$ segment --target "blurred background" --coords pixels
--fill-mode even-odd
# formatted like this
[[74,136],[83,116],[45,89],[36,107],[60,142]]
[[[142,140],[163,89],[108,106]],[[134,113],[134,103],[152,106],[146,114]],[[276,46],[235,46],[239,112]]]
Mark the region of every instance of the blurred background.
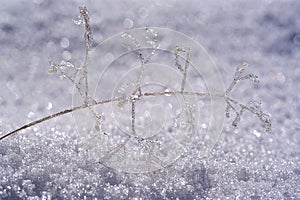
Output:
[[49,58],[56,62],[67,60],[78,66],[82,63],[84,56],[84,31],[82,26],[76,26],[72,21],[78,14],[78,7],[85,5],[89,10],[95,45],[114,34],[134,28],[150,26],[168,28],[184,33],[202,45],[217,65],[227,86],[232,80],[236,66],[245,61],[250,64],[249,71],[259,75],[262,84],[241,83],[233,94],[244,103],[255,99],[263,102],[263,110],[270,113],[273,127],[273,134],[267,134],[262,131],[260,121],[251,115],[244,116],[239,127],[235,129],[230,125],[232,120],[228,120],[218,143],[207,158],[198,158],[195,150],[191,149],[188,156],[168,169],[151,174],[130,174],[120,173],[97,164],[83,152],[79,153],[72,115],[67,115],[44,123],[15,135],[0,142],[0,199],[33,199],[106,198],[132,199],[140,197],[147,199],[242,199],[300,199],[300,112],[300,18],[299,14],[300,2],[296,0],[279,1],[267,0],[239,1],[235,0],[223,1],[132,1],[61,1],[39,0],[28,1],[12,0],[0,2],[0,135],[31,121],[72,106],[72,84],[47,73]]

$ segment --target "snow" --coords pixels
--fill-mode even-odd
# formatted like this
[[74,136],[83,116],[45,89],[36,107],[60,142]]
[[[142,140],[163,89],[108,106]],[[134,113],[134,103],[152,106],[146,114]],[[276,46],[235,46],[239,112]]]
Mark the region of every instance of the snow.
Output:
[[[95,45],[107,38],[127,30],[146,26],[168,28],[186,34],[204,47],[217,66],[222,76],[225,86],[229,85],[234,76],[235,68],[245,61],[250,64],[248,71],[258,75],[261,83],[256,85],[246,81],[238,85],[232,94],[243,103],[258,99],[262,104],[263,110],[270,113],[272,121],[272,134],[265,133],[261,123],[254,115],[246,114],[237,128],[231,126],[232,118],[226,120],[222,133],[214,147],[205,158],[199,154],[203,141],[196,137],[186,154],[166,169],[148,173],[125,173],[99,164],[89,151],[89,147],[82,148],[76,129],[72,114],[65,115],[24,130],[0,142],[0,199],[94,199],[132,199],[136,198],[153,199],[300,199],[300,139],[299,135],[300,123],[300,68],[299,63],[300,47],[299,43],[300,29],[299,2],[295,0],[283,1],[233,1],[136,1],[57,1],[43,0],[23,1],[9,0],[1,3],[0,11],[0,134],[2,135],[24,124],[72,106],[73,87],[71,83],[48,74],[49,58],[58,63],[64,59],[77,66],[82,64],[84,57],[84,46],[83,27],[74,25],[71,19],[76,19],[79,6],[85,5],[89,9]],[[198,128],[206,129],[208,124],[202,121]],[[203,102],[203,117],[207,103]],[[108,128],[115,130],[115,125]]]

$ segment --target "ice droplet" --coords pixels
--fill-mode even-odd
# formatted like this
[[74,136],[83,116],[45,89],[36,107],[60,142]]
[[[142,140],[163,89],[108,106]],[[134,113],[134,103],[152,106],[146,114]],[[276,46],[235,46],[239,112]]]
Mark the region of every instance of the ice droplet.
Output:
[[123,38],[127,38],[129,34],[125,32],[123,33],[122,33],[120,37]]
[[208,128],[207,127],[207,124],[205,123],[204,123],[200,126],[204,129]]
[[165,91],[165,96],[171,96],[171,90],[167,88],[168,89],[165,89],[164,93]]
[[261,133],[259,131],[255,130],[254,129],[253,134],[257,137],[261,137]]
[[79,26],[80,25],[84,23],[82,19],[78,19],[74,20],[75,19],[72,20],[74,24]]
[[147,33],[150,33],[155,37],[159,36],[158,35],[154,30],[154,29],[146,27],[145,29]]
[[74,68],[75,67],[72,63],[65,61],[61,61],[60,66],[61,67],[65,67]]
[[47,110],[51,110],[53,106],[51,102],[48,102],[48,104],[46,108]]

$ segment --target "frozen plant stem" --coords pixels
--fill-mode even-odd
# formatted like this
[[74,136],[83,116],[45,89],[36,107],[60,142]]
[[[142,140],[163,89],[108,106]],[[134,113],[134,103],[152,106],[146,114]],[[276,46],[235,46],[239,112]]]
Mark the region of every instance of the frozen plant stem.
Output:
[[[84,100],[84,102],[87,106],[89,111],[95,120],[95,129],[100,132],[101,130],[101,126],[100,121],[104,120],[103,119],[103,116],[96,113],[90,105],[94,103],[96,101],[90,97],[88,91],[89,91],[88,82],[88,58],[89,52],[91,49],[93,41],[93,37],[92,30],[90,24],[90,19],[88,13],[88,11],[86,7],[79,7],[79,15],[78,17],[80,21],[79,26],[82,22],[85,26],[85,31],[84,35],[85,43],[85,56],[82,73],[83,73],[78,83],[75,83],[77,89],[81,95]],[[82,94],[81,88],[80,86],[84,81],[84,94]]]
[[[230,108],[231,109],[235,111],[235,113],[238,117],[240,115],[238,111],[236,109],[230,102],[231,102],[239,106],[243,109],[247,110],[256,115],[266,122],[268,127],[267,132],[271,132],[271,122],[269,118],[265,114],[260,111],[255,111],[249,107],[242,104],[240,104],[235,100],[229,97],[224,94],[216,94],[206,93],[192,92],[170,91],[161,91],[163,92],[149,93],[150,92],[142,93],[141,92],[140,97],[163,96],[168,95],[168,96],[180,94],[187,95],[193,95],[201,97],[221,97],[226,99],[227,104]],[[61,111],[45,117],[35,121],[31,122],[4,135],[0,137],[0,141],[7,137],[12,135],[20,131],[28,128],[38,124],[49,120],[75,111],[87,108],[89,106],[86,104],[82,104],[82,105],[72,108]],[[120,102],[124,100],[124,97],[115,97],[115,98],[99,101],[98,101],[93,104],[89,105],[90,107],[103,104],[115,102]],[[135,102],[132,101],[132,128],[134,134],[135,132]],[[229,110],[227,107],[226,110],[226,116],[229,115]],[[131,97],[127,97],[125,98],[129,98]]]
[[131,109],[132,107],[131,112],[132,126],[132,134],[135,135],[136,135],[135,124],[135,118],[136,120],[135,111],[135,100],[132,100],[131,103]]
[[[7,137],[12,135],[20,131],[28,128],[41,123],[60,116],[79,110],[98,105],[115,102],[119,102],[123,101],[124,97],[118,97],[114,98],[100,101],[97,101],[90,105],[84,104],[81,105],[76,107],[67,109],[50,115],[37,120],[29,123],[18,128],[0,137],[0,141]],[[181,94],[190,95],[194,95],[202,97],[206,97],[213,96],[220,97],[223,95],[219,94],[201,93],[185,92],[183,93],[179,91],[169,92],[163,91],[165,92],[151,93],[143,93],[139,95],[142,97],[158,96],[171,95]],[[132,103],[132,112],[134,116],[134,120],[132,123],[132,129],[135,130],[134,124],[135,118],[135,103]]]
[[[191,52],[190,48],[185,48],[177,46],[175,49],[175,65],[183,74],[183,76],[181,86],[181,92],[183,92],[185,87],[187,75],[188,69],[190,62],[191,57],[190,50]],[[182,65],[179,63],[179,59],[180,53],[186,53],[185,64],[183,69]]]
[[[141,85],[144,73],[145,65],[155,53],[159,47],[159,43],[157,38],[157,34],[153,29],[145,28],[146,32],[151,36],[146,36],[146,40],[153,50],[148,57],[144,57],[140,50],[136,50],[136,48],[140,48],[140,42],[135,39],[130,33],[125,33],[121,35],[122,38],[130,41],[134,45],[134,49],[130,44],[123,43],[126,47],[137,55],[141,63],[140,70],[138,74],[133,93],[131,94],[120,97],[114,97],[110,99],[97,101],[90,97],[88,93],[88,58],[89,52],[92,46],[93,38],[89,20],[88,12],[86,7],[79,7],[79,13],[78,20],[74,21],[77,25],[84,24],[85,28],[84,39],[85,37],[85,60],[82,68],[75,68],[73,64],[62,60],[60,64],[56,64],[50,61],[49,73],[59,72],[74,84],[80,95],[83,99],[83,104],[79,106],[67,109],[42,118],[22,126],[0,137],[0,141],[20,131],[46,121],[75,111],[87,108],[94,118],[96,124],[95,127],[98,132],[101,132],[101,121],[103,121],[103,116],[98,114],[94,110],[94,106],[103,104],[116,102],[119,104],[123,104],[125,99],[131,103],[131,127],[133,136],[139,140],[140,144],[147,148],[150,154],[152,150],[151,143],[154,141],[144,140],[136,135],[136,129],[135,125],[136,121],[136,102],[142,98],[157,96],[170,96],[179,94],[184,95],[192,95],[205,98],[208,97],[217,97],[224,98],[227,105],[225,110],[225,114],[229,119],[231,111],[235,114],[235,118],[232,123],[233,126],[237,126],[244,112],[247,111],[257,116],[264,124],[267,132],[271,133],[271,121],[269,115],[265,113],[261,110],[261,103],[256,101],[252,101],[245,105],[245,104],[240,103],[229,96],[230,93],[239,81],[249,79],[256,83],[260,83],[257,76],[253,74],[244,75],[245,69],[248,65],[245,63],[237,67],[233,81],[231,83],[224,93],[213,94],[209,93],[193,92],[185,91],[185,86],[188,72],[188,68],[191,60],[191,49],[178,46],[175,49],[175,65],[183,74],[180,91],[165,91],[153,93],[141,91]],[[184,67],[179,63],[179,57],[182,52],[186,54]],[[80,74],[79,82],[75,81],[75,77],[79,72]],[[75,72],[70,75],[66,71],[71,69]],[[142,142],[151,142],[146,144]],[[126,144],[117,147],[120,148]],[[84,86],[82,89],[82,83]]]
[[[50,115],[37,120],[29,123],[20,127],[21,128],[15,129],[15,130],[8,133],[0,137],[0,140],[4,140],[3,139],[20,131],[28,128],[38,124],[49,120],[66,114],[79,110],[84,109],[88,107],[87,104],[82,104],[82,105],[72,108],[61,111]],[[96,103],[92,106],[97,105],[98,105],[121,100],[121,98],[114,98],[112,99],[95,102]]]
[[[140,67],[135,85],[135,89],[130,99],[131,105],[131,124],[132,134],[137,137],[136,134],[135,124],[136,118],[135,111],[136,105],[136,101],[140,99],[141,95],[141,83],[143,79],[145,67],[145,63],[147,63],[155,53],[159,46],[160,46],[157,39],[157,34],[153,29],[145,28],[146,32],[151,34],[151,37],[147,36],[145,37],[146,41],[152,47],[152,51],[148,56],[146,60],[143,55],[140,51],[141,50],[136,50],[129,44],[124,41],[123,45],[129,50],[133,51],[137,56],[140,62]],[[134,36],[129,33],[125,33],[120,36],[124,40],[126,39],[135,46],[135,48],[140,48],[140,43]]]

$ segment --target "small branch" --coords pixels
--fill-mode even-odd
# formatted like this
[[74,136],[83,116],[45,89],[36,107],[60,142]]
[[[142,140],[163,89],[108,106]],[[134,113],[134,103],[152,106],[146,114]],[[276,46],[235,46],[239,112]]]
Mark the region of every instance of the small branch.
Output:
[[[253,114],[257,116],[264,124],[266,132],[271,133],[272,131],[272,126],[270,116],[262,111],[261,108],[261,102],[253,101],[251,101],[247,104],[249,105],[245,105],[236,101],[229,97],[226,97],[226,101],[227,105],[226,110],[226,117],[229,118],[230,116],[229,117],[230,110],[233,110],[235,114],[235,118],[232,124],[235,127],[237,127],[240,120],[244,111],[248,111]],[[236,109],[235,106],[239,107],[239,109]],[[235,105],[234,107],[232,104],[232,103]]]
[[[129,99],[131,103],[131,114],[132,132],[136,137],[136,131],[135,127],[136,115],[135,111],[136,107],[135,103],[143,96],[148,97],[152,96],[173,95],[179,94],[184,95],[195,95],[201,97],[224,97],[227,104],[226,111],[226,116],[229,117],[230,110],[233,110],[236,115],[236,118],[232,123],[235,127],[240,120],[240,116],[243,114],[244,110],[247,110],[258,116],[265,124],[267,132],[271,132],[271,121],[268,115],[259,110],[255,110],[249,106],[241,104],[229,97],[228,95],[240,80],[250,79],[259,84],[258,76],[252,74],[244,75],[245,67],[247,66],[246,62],[237,68],[234,79],[224,94],[215,94],[195,92],[188,92],[184,91],[186,82],[187,75],[191,57],[190,48],[175,47],[175,66],[183,73],[183,77],[180,91],[166,91],[154,93],[141,93],[141,84],[144,72],[145,63],[149,61],[159,47],[157,36],[157,34],[154,30],[146,28],[147,33],[152,33],[153,38],[146,36],[146,42],[152,46],[153,50],[146,60],[144,58],[140,50],[134,50],[129,44],[123,43],[127,48],[137,54],[140,61],[141,61],[141,65],[138,77],[135,86],[135,90],[131,96],[127,97],[118,97],[98,102],[88,96],[88,56],[93,40],[91,28],[89,22],[88,12],[85,6],[78,9],[80,13],[79,18],[83,18],[83,20],[75,21],[74,22],[79,25],[83,23],[85,24],[85,35],[84,33],[86,48],[85,57],[82,75],[77,84],[71,76],[69,76],[63,68],[72,68],[76,69],[74,75],[76,75],[80,69],[74,67],[74,65],[63,60],[60,64],[55,64],[49,61],[50,65],[49,72],[51,73],[59,71],[65,77],[73,83],[84,101],[83,105],[68,109],[59,112],[40,119],[29,123],[19,128],[0,137],[1,140],[20,131],[40,123],[71,112],[81,109],[88,108],[89,112],[93,115],[96,124],[95,127],[97,131],[100,131],[102,117],[96,113],[92,107],[95,105],[103,104],[116,101],[121,102],[125,99]],[[136,48],[140,47],[140,43],[129,33],[125,33],[121,35],[121,38],[130,40],[134,44]],[[184,69],[179,62],[179,57],[182,52],[186,52],[185,64]],[[84,91],[83,93],[80,84],[84,81],[85,85]],[[234,107],[239,105],[240,109],[239,111]]]
[[[12,135],[20,131],[28,128],[41,123],[57,117],[73,112],[79,110],[89,107],[85,104],[78,106],[73,108],[67,109],[53,114],[37,120],[29,123],[20,127],[20,128],[15,129],[15,130],[8,133],[0,137],[0,141],[6,138],[7,137]],[[117,101],[118,101],[122,98],[112,98],[114,99],[110,99],[96,102],[95,103],[93,106],[107,103]]]
[[141,94],[141,96],[156,96],[171,95],[175,95],[179,94],[184,95],[193,95],[201,97],[225,97],[225,94],[218,93],[214,94],[208,93],[192,92],[186,91],[187,92],[175,91],[164,91],[162,92],[150,93],[146,92]]
[[156,52],[160,46],[158,39],[158,34],[151,28],[146,27],[145,29],[147,33],[150,33],[151,37],[147,36],[145,37],[147,44],[152,45],[150,46],[154,49],[152,51],[149,55],[145,61],[145,63],[149,62],[152,56],[155,55]]
[[[177,46],[174,53],[175,55],[175,65],[183,74],[183,76],[181,86],[181,92],[183,92],[185,87],[187,77],[188,69],[190,63],[191,57],[191,52],[190,54],[191,49],[189,48],[185,48]],[[179,62],[179,57],[181,52],[186,53],[185,64],[184,69],[182,66]]]
[[93,38],[92,31],[90,25],[88,11],[86,7],[79,7],[79,12],[81,17],[83,17],[85,28],[84,39],[85,37],[85,44],[86,48],[84,64],[83,69],[83,75],[85,83],[85,97],[88,98],[88,75],[87,77],[88,71],[88,57],[89,51],[91,48],[93,42]]
[[152,37],[147,36],[145,37],[147,44],[152,45],[150,46],[154,49],[152,51],[146,59],[145,58],[140,49],[139,49],[141,46],[140,42],[131,34],[126,32],[121,35],[121,38],[125,40],[126,39],[130,41],[134,45],[133,47],[129,44],[125,42],[122,42],[123,45],[129,50],[135,53],[140,61],[141,62],[140,69],[136,83],[135,90],[133,93],[134,95],[138,90],[142,90],[140,86],[143,78],[144,72],[145,64],[150,61],[151,57],[155,54],[160,45],[159,46],[158,38],[157,40],[158,35],[154,30],[149,28],[145,28],[145,30],[146,32],[151,34]]
[[144,61],[144,57],[143,59],[142,54],[140,57],[141,65],[137,81],[136,80],[135,91],[132,93],[134,94],[138,92],[142,93],[141,92],[141,84],[144,73],[144,66],[145,68],[144,63],[145,65]]
[[[79,18],[83,18],[79,24],[84,23],[85,27],[84,40],[85,38],[85,48],[86,46],[85,52],[85,56],[83,68],[82,75],[80,78],[78,83],[75,83],[75,81],[73,81],[75,84],[77,89],[84,100],[84,102],[87,106],[95,121],[95,129],[100,132],[101,130],[101,123],[99,123],[103,120],[103,116],[99,115],[94,111],[92,107],[90,107],[92,100],[92,105],[95,100],[90,97],[88,91],[89,93],[88,80],[88,58],[89,52],[91,49],[93,41],[93,36],[90,24],[90,19],[88,13],[88,11],[86,7],[79,7]],[[83,82],[81,81],[84,81],[84,94],[83,94],[79,85]]]
[[[115,98],[99,101],[92,102],[89,104],[83,104],[79,106],[61,111],[45,117],[29,123],[18,128],[0,137],[0,141],[7,137],[16,133],[20,131],[28,128],[38,124],[49,120],[66,114],[69,113],[89,107],[89,108],[93,106],[98,105],[104,104],[112,102],[119,102],[124,100],[124,97],[115,97]],[[142,93],[138,96],[130,98],[138,98],[142,96],[148,97],[153,96],[173,95],[180,94],[191,95],[195,95],[203,97],[216,96],[220,97],[224,97],[224,95],[220,94],[215,94],[203,93],[183,92],[178,91],[172,92],[168,92],[164,91],[166,92],[150,93]],[[135,134],[135,104],[133,104],[132,108],[132,131],[133,129]],[[125,97],[128,98],[130,97]]]
[[231,83],[227,89],[225,93],[225,98],[227,105],[225,111],[226,117],[229,118],[230,116],[230,111],[232,110],[235,114],[235,118],[232,123],[232,125],[236,128],[241,118],[244,111],[248,111],[257,116],[264,124],[266,131],[266,132],[271,133],[272,131],[271,124],[271,120],[268,114],[264,113],[261,109],[261,103],[256,101],[252,101],[247,104],[249,105],[245,105],[235,100],[228,96],[228,95],[237,84],[239,81],[244,80],[250,79],[251,80],[255,83],[260,83],[260,82],[257,75],[251,74],[244,75],[245,70],[248,65],[247,63],[243,63],[243,64],[237,67],[233,81]]
[[[226,111],[226,116],[229,117],[229,112],[231,108],[239,119],[241,114],[241,112],[236,109],[232,104],[232,103],[241,108],[247,110],[256,115],[260,118],[260,120],[264,122],[267,130],[267,132],[271,132],[271,121],[269,116],[261,111],[256,111],[247,106],[239,103],[235,100],[230,97],[224,95],[219,93],[213,94],[207,93],[193,92],[169,91],[162,91],[164,92],[148,93],[150,92],[141,93],[137,96],[133,97],[125,97],[125,99],[145,97],[151,97],[169,95],[167,96],[180,94],[183,95],[195,95],[201,97],[220,97],[225,98],[227,104]],[[85,104],[53,114],[40,119],[29,123],[4,135],[0,137],[0,141],[5,138],[27,128],[28,128],[40,123],[68,113],[74,112],[74,111],[97,105],[104,104],[112,102],[124,102],[124,96],[122,97],[117,97],[110,99],[94,102],[89,105]],[[135,134],[135,103],[132,102],[132,129]]]
[[234,78],[233,80],[229,86],[226,91],[226,94],[229,94],[239,81],[249,79],[253,81],[255,83],[260,83],[260,82],[257,75],[251,74],[244,75],[245,70],[248,65],[247,63],[245,63],[241,64],[241,65],[237,67]]
[[136,135],[135,124],[136,117],[135,114],[135,101],[131,101],[131,118],[132,132],[133,135]]
[[59,112],[48,116],[35,121],[29,123],[13,131],[8,133],[3,136],[0,137],[0,141],[7,137],[12,135],[13,134],[22,130],[38,124],[40,123],[54,118],[60,116],[74,111],[77,110],[84,108],[85,108],[85,105],[81,105],[83,106],[79,106],[71,109],[67,109],[63,111],[61,111]]
[[87,8],[85,7],[79,7],[79,17],[83,17],[83,21],[85,26],[85,34],[84,34],[87,51],[88,50],[91,48],[93,41],[93,37],[91,28],[90,23],[90,21]]

